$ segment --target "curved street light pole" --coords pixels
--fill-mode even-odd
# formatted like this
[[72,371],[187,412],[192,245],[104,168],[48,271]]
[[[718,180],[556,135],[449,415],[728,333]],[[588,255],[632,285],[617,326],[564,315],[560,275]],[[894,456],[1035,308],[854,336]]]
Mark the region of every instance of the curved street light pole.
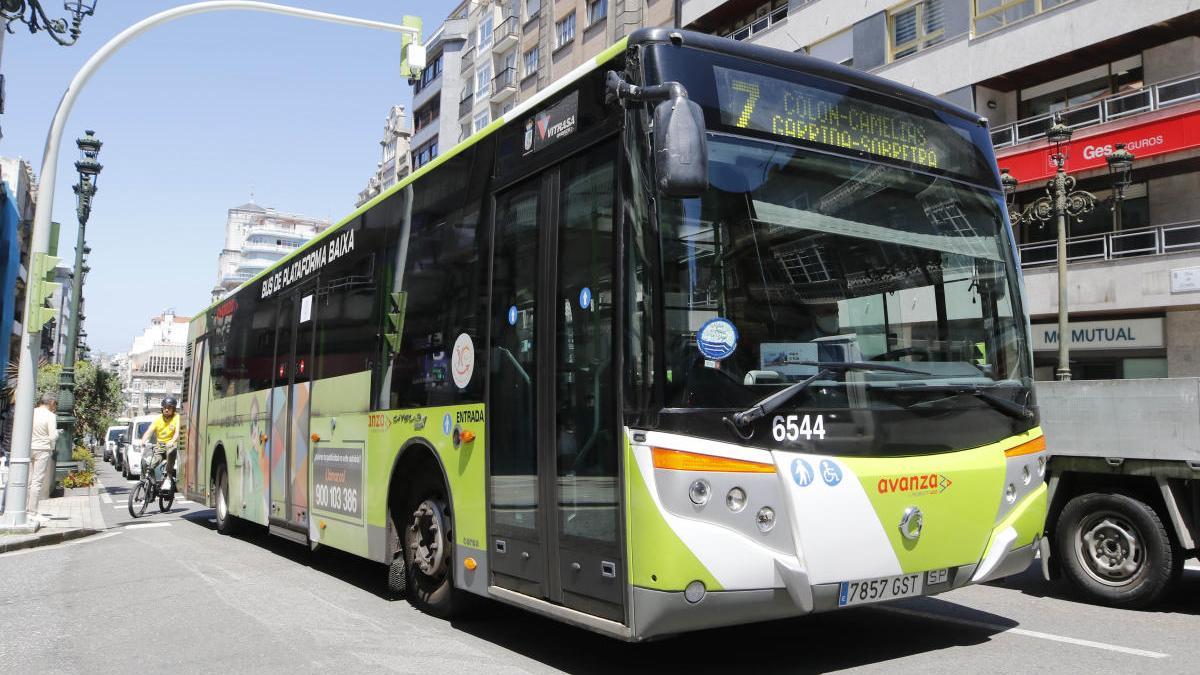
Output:
[[[152,28],[186,16],[217,11],[239,10],[271,13],[408,34],[415,42],[420,40],[420,27],[376,21],[250,0],[214,0],[176,7],[151,16],[129,27],[111,39],[89,58],[72,79],[61,99],[49,129],[44,149],[39,188],[31,237],[30,260],[48,250],[59,151],[66,121],[77,97],[96,70],[114,54],[136,37]],[[28,524],[25,509],[30,463],[30,448],[36,377],[37,352],[40,344],[41,325],[30,325],[31,316],[43,300],[28,292],[23,315],[18,379],[15,395],[16,402],[10,456],[10,477],[5,496],[4,512],[0,527],[23,528]]]

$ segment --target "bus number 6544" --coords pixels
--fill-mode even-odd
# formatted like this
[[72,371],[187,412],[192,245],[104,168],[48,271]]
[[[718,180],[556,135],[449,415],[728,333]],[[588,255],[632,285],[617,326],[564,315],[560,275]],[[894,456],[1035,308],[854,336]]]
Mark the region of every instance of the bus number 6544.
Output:
[[772,422],[772,433],[774,440],[781,443],[785,440],[796,441],[803,435],[806,440],[811,440],[814,436],[823,440],[826,434],[822,415],[806,415],[801,416],[797,415],[775,416]]

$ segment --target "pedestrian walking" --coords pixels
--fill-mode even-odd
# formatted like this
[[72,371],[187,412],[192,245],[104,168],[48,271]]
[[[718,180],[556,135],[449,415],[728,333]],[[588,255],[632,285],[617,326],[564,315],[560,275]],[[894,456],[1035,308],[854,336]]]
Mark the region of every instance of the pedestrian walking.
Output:
[[31,457],[32,463],[28,487],[27,512],[34,517],[38,516],[37,508],[39,501],[49,494],[52,478],[49,474],[51,470],[51,459],[59,431],[57,427],[57,398],[51,394],[44,394],[40,397],[38,406],[34,409],[31,442]]

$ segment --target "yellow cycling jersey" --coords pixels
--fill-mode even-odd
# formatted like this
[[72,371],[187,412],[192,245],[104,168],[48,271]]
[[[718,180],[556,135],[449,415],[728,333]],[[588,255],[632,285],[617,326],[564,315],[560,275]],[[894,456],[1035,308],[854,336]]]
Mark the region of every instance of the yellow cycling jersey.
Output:
[[166,421],[161,414],[154,421],[151,426],[151,430],[156,436],[157,442],[161,444],[166,444],[171,442],[175,438],[179,422],[179,414],[173,415],[170,421]]

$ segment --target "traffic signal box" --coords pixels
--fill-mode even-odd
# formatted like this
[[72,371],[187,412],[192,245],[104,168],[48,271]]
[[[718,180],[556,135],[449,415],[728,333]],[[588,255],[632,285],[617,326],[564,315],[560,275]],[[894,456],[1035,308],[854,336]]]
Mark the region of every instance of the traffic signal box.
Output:
[[38,253],[33,255],[29,301],[31,305],[28,324],[26,328],[27,332],[34,333],[40,332],[43,326],[55,317],[57,310],[52,307],[46,307],[46,301],[61,288],[62,284],[50,281],[48,277],[57,266],[61,259],[45,253]]

